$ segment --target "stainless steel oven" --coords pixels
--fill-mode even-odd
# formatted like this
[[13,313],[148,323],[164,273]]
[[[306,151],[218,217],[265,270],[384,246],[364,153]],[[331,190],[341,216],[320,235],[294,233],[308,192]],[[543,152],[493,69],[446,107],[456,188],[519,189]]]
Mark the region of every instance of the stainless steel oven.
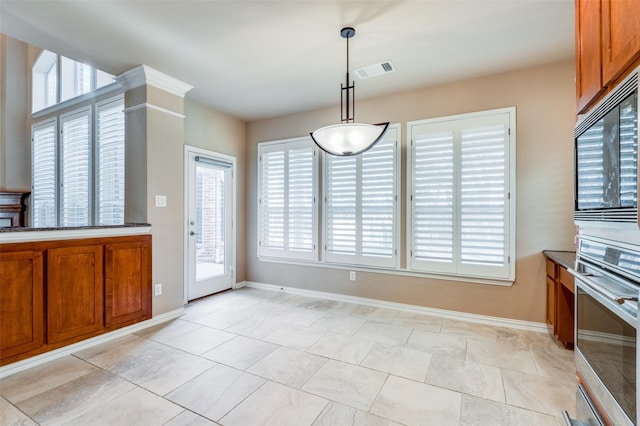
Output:
[[576,325],[575,348],[578,383],[576,419],[572,420],[565,414],[567,425],[636,425],[638,421],[637,362],[638,297],[640,292],[640,253],[638,246],[592,237],[582,237],[579,242],[575,271],[571,271],[576,279]]

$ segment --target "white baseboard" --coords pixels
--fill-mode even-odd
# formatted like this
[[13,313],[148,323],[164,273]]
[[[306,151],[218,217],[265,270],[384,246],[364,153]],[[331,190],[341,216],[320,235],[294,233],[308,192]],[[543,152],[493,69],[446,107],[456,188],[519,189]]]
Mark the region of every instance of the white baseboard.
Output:
[[490,316],[433,308],[354,296],[290,287],[247,281],[236,284],[235,288],[248,287],[276,291],[349,303],[355,303],[375,307],[393,309],[420,314],[426,314],[454,320],[460,320],[470,322],[537,332],[547,332],[547,328],[546,324],[542,323]]
[[99,345],[136,332],[168,321],[179,317],[184,314],[184,308],[180,308],[175,310],[155,316],[148,320],[141,322],[101,335],[85,340],[57,349],[0,367],[0,379],[8,376],[59,358]]

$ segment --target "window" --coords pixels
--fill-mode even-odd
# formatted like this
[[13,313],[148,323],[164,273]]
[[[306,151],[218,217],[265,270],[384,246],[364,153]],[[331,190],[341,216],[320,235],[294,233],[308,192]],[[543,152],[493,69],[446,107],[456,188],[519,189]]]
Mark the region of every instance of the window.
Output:
[[114,79],[112,75],[96,69],[90,66],[56,54],[46,50],[40,54],[33,67],[32,74],[32,112],[37,112],[62,102],[93,91],[101,87],[113,83]]
[[31,196],[32,202],[32,225],[35,227],[52,227],[57,225],[57,169],[56,171],[57,158],[56,153],[57,139],[56,120],[50,120],[45,122],[35,125],[32,132],[32,172],[32,192]]
[[494,279],[514,279],[515,269],[511,261],[515,253],[515,171],[515,108],[504,109],[408,123],[408,131],[411,142],[409,172],[409,210],[408,239],[410,247],[409,270]]
[[88,105],[33,125],[32,132],[32,223],[34,227],[107,225],[124,223],[124,186],[125,168],[124,100],[121,95],[103,102],[90,101]]
[[324,242],[324,257],[327,262],[384,267],[398,267],[397,244],[398,204],[397,200],[399,179],[397,136],[399,130],[397,125],[391,125],[381,140],[374,147],[360,155],[343,157],[328,155],[324,157]]
[[60,156],[61,180],[61,226],[86,226],[90,224],[89,210],[90,161],[91,157],[90,146],[90,109],[81,111],[61,117],[61,152]]
[[98,105],[96,116],[96,148],[97,152],[96,169],[97,188],[96,186],[97,210],[98,214],[97,221],[98,225],[111,225],[124,223],[125,193],[125,126],[123,110],[125,106],[121,97]]
[[309,137],[297,139],[259,144],[259,159],[259,210],[258,214],[259,256],[282,258],[314,260],[317,258],[316,249],[317,216],[316,200],[317,150]]

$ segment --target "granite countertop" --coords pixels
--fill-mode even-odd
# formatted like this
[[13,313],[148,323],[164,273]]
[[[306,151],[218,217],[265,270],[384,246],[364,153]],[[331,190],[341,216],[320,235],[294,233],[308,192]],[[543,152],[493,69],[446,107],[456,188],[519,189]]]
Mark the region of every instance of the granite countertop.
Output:
[[148,227],[152,225],[145,223],[125,223],[127,224],[115,225],[96,225],[76,227],[4,227],[0,228],[0,233],[11,232],[25,232],[48,231],[59,231],[82,230],[109,229],[125,228],[138,227]]
[[543,254],[548,258],[566,268],[571,269],[575,268],[576,254],[574,251],[561,251],[547,250],[543,250]]

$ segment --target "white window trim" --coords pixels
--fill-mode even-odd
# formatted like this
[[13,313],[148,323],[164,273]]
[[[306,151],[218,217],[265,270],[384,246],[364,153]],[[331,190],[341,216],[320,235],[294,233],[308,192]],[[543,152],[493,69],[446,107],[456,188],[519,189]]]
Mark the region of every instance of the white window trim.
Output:
[[[322,198],[322,245],[325,249],[321,250],[322,256],[321,261],[327,264],[339,265],[343,265],[351,267],[372,267],[388,269],[400,269],[400,250],[401,186],[401,180],[400,176],[401,166],[401,127],[400,123],[395,123],[388,126],[388,128],[383,139],[394,138],[394,167],[395,171],[393,187],[394,194],[393,233],[393,240],[392,244],[394,253],[387,265],[382,266],[376,265],[381,259],[373,256],[351,255],[330,255],[326,250],[326,245],[328,240],[327,231],[328,233],[327,221],[328,215],[326,198],[327,196],[327,161],[325,161],[326,156],[331,155],[324,152],[322,157],[323,161]],[[356,241],[361,242],[361,235],[357,234]]]
[[[257,245],[257,255],[259,259],[283,259],[295,261],[311,261],[316,262],[318,258],[318,205],[319,181],[318,183],[319,159],[318,150],[309,136],[303,137],[264,142],[258,144],[257,169],[258,184],[257,189],[257,233],[256,237]],[[264,151],[275,150],[282,145],[292,145],[307,146],[313,149],[313,197],[312,240],[313,248],[310,252],[293,251],[286,248],[283,250],[269,249],[261,246],[262,234],[262,204],[260,199],[262,192],[262,155]]]
[[510,107],[429,119],[407,122],[407,178],[406,237],[407,270],[415,272],[432,273],[423,269],[417,268],[414,264],[411,252],[413,245],[413,216],[411,195],[414,191],[413,183],[414,177],[414,170],[412,166],[413,150],[413,141],[414,127],[426,124],[439,123],[447,121],[470,119],[505,113],[509,115],[509,133],[508,148],[506,153],[509,177],[508,182],[508,206],[506,219],[508,223],[508,237],[505,242],[508,259],[508,277],[494,277],[490,278],[454,273],[434,273],[439,276],[449,276],[457,280],[469,280],[478,279],[491,282],[495,281],[500,282],[504,281],[513,282],[515,278],[516,240],[516,123],[516,107]]

